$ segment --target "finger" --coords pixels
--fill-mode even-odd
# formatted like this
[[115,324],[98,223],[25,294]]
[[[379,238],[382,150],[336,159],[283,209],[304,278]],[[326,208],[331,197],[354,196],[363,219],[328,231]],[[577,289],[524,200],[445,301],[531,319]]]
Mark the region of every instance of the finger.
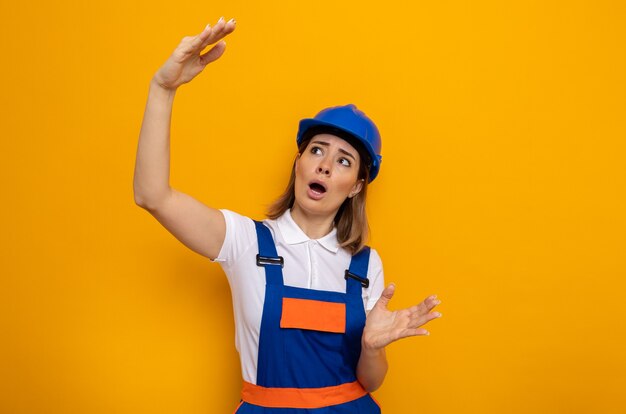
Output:
[[428,312],[433,309],[436,305],[440,304],[441,302],[438,298],[437,300],[437,295],[431,295],[418,305],[416,311],[420,313],[420,314],[424,314]]
[[230,20],[225,23],[224,28],[224,32],[223,30],[224,35],[230,34],[231,33],[235,30],[236,26],[236,22],[235,18],[231,18]]
[[234,31],[236,26],[236,22],[234,18],[233,18],[226,22],[221,18],[213,29],[210,35],[205,39],[201,45],[202,49],[210,44],[215,43]]
[[[203,31],[199,34],[191,38],[189,46],[185,52],[188,53],[197,52],[203,49],[209,44],[214,43],[219,39],[222,32],[226,24],[222,16],[212,28],[208,23]],[[231,21],[235,21],[232,18]]]
[[204,43],[205,45],[216,42],[221,33],[225,25],[224,19],[222,16],[211,30],[210,37],[206,38]]
[[423,328],[408,328],[404,329],[398,333],[398,339],[404,338],[412,336],[426,336],[431,335],[429,331]]
[[188,50],[191,52],[201,50],[201,46],[209,39],[217,27],[212,27],[208,23],[204,30],[199,34],[193,37],[190,43]]
[[236,24],[235,19],[231,19],[225,23],[221,23],[211,35],[206,39],[202,45],[203,50],[207,46],[213,43],[217,42],[233,32]]
[[224,41],[220,41],[207,52],[200,57],[200,64],[205,65],[216,60],[221,57],[225,50],[226,44]]
[[408,308],[408,310],[411,315],[415,314],[419,314],[420,312],[420,307],[419,305],[415,305]]
[[381,296],[377,302],[376,306],[381,306],[385,308],[387,308],[387,306],[389,302],[393,296],[395,292],[395,285],[392,283],[386,287],[383,291],[381,295]]
[[414,317],[411,318],[407,324],[408,329],[409,328],[416,328],[420,326],[424,325],[430,321],[437,318],[439,318],[443,315],[439,312],[433,312],[425,315]]

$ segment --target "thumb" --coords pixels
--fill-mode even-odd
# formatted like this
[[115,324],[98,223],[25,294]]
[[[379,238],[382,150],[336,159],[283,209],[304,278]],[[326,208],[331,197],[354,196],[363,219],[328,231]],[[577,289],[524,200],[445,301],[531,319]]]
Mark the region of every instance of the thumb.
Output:
[[384,289],[377,303],[385,308],[387,308],[387,306],[389,302],[393,296],[395,292],[395,284],[391,283]]
[[207,52],[200,57],[200,62],[202,65],[206,65],[218,59],[225,51],[226,43],[223,39],[215,45]]

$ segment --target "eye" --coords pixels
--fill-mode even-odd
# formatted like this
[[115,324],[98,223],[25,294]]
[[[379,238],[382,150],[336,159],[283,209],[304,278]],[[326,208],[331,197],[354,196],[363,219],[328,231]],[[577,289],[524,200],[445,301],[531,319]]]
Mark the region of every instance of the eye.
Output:
[[346,158],[340,158],[339,161],[343,166],[349,167],[351,166],[351,162]]
[[323,151],[322,150],[321,148],[317,146],[313,146],[310,151],[313,154],[319,154]]

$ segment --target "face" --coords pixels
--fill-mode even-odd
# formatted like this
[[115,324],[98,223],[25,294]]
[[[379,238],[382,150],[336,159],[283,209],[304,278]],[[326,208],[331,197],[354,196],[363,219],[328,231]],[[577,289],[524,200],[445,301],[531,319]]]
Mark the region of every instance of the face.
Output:
[[308,213],[326,215],[334,215],[347,197],[354,197],[361,189],[364,181],[358,178],[360,159],[358,151],[346,141],[336,136],[329,134],[319,134],[311,138],[305,150],[297,158],[295,168],[295,196],[297,205]]

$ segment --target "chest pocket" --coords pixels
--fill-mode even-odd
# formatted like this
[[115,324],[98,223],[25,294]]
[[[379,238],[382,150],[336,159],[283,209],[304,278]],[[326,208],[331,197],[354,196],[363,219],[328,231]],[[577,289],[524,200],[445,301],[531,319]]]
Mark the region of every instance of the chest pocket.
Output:
[[307,299],[289,298],[283,297],[282,304],[282,313],[280,323],[280,328],[294,328],[308,330],[341,334],[345,333],[346,327],[346,307],[345,303],[339,303]]
[[285,352],[301,352],[306,349],[315,349],[318,357],[325,359],[330,358],[339,358],[342,352],[346,328],[346,303],[340,303],[306,299],[288,298],[283,296],[282,303],[282,311],[280,323],[280,327],[292,347]]

